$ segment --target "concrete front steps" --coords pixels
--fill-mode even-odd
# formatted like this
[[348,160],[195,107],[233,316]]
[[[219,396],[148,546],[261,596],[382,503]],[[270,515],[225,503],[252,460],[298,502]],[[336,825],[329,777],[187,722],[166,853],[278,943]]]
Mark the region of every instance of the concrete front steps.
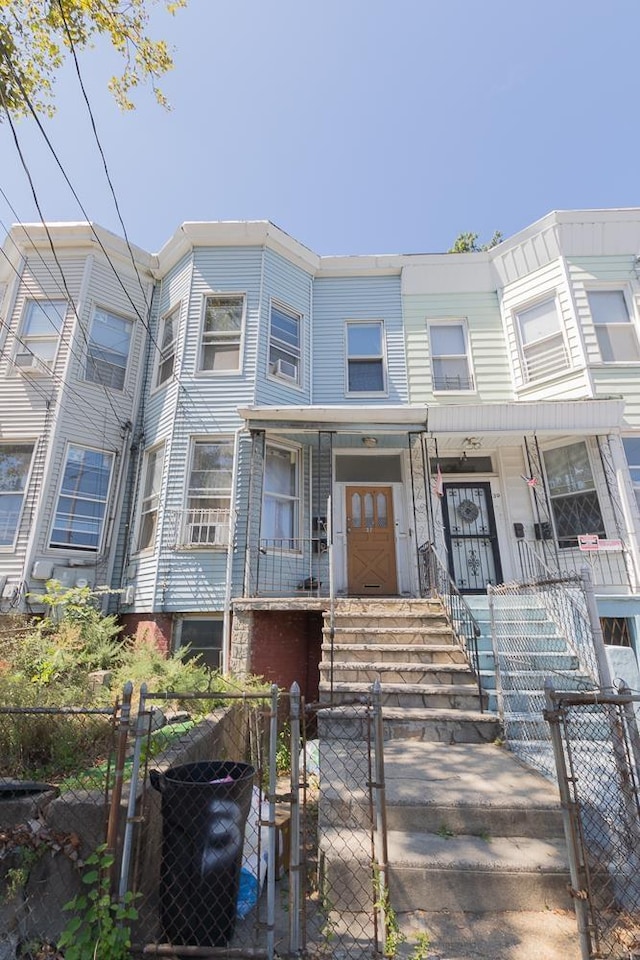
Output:
[[[390,900],[396,913],[421,911],[428,930],[430,914],[445,910],[479,914],[515,911],[570,910],[572,906],[567,887],[569,880],[560,807],[554,786],[522,765],[507,751],[495,745],[477,744],[455,745],[395,741],[385,744],[385,779],[386,787]],[[357,802],[345,809],[343,791],[328,789],[321,805],[321,838],[328,884],[336,910],[352,911],[367,910],[367,877],[370,873],[365,830],[358,828]],[[351,765],[349,745],[333,742],[329,747],[333,769],[339,769],[341,757],[347,782]]]
[[360,704],[369,699],[372,683],[378,679],[381,684],[385,738],[431,740],[450,742],[490,742],[499,734],[497,716],[482,712],[477,683],[461,647],[457,644],[440,602],[435,600],[366,598],[336,600],[332,645],[329,624],[325,619],[322,661],[320,665],[320,700],[333,706],[321,711],[319,718],[321,736],[342,739],[359,739],[366,736],[366,717]]

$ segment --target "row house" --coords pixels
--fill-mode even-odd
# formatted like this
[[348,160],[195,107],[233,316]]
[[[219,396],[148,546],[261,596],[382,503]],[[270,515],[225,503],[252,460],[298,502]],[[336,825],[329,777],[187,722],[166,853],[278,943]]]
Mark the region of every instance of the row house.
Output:
[[167,648],[188,644],[214,667],[259,673],[285,686],[297,678],[310,698],[317,696],[323,619],[336,596],[424,596],[426,560],[440,562],[463,595],[482,595],[489,584],[591,568],[606,638],[635,647],[639,626],[640,372],[639,299],[640,210],[555,212],[484,254],[320,257],[270,223],[185,223],[156,255],[146,255],[90,224],[15,227],[7,239],[0,335],[0,578],[2,610],[27,608],[50,575],[67,583],[109,584],[128,632],[146,633]]

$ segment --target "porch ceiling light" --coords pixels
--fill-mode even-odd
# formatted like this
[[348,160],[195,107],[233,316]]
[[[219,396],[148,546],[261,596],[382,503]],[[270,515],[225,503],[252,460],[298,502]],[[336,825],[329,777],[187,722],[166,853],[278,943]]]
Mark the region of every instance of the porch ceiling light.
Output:
[[474,436],[470,436],[463,439],[463,446],[467,449],[479,449],[482,445],[482,441],[480,437]]
[[363,446],[371,448],[377,446],[378,441],[376,437],[366,436],[362,438]]

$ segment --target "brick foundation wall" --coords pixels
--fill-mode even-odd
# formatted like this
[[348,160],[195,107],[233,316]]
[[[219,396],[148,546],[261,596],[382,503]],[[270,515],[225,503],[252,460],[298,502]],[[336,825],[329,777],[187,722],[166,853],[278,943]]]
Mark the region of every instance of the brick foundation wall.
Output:
[[132,636],[138,639],[146,636],[154,641],[159,650],[166,654],[171,651],[172,617],[166,614],[125,614],[120,617],[120,621],[123,626],[123,636]]
[[263,677],[270,682],[288,690],[293,682],[297,681],[308,703],[317,701],[319,684],[319,664],[321,656],[322,634],[322,614],[316,611],[280,611],[254,611],[251,628],[250,653],[250,672]]

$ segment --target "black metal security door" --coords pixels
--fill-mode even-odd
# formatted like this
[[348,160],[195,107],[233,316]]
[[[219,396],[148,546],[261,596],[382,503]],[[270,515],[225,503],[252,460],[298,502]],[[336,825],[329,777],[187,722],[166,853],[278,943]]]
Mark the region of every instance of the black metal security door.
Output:
[[502,578],[490,484],[486,483],[444,483],[443,517],[450,573],[458,589],[463,593],[484,593],[488,584],[500,583]]

